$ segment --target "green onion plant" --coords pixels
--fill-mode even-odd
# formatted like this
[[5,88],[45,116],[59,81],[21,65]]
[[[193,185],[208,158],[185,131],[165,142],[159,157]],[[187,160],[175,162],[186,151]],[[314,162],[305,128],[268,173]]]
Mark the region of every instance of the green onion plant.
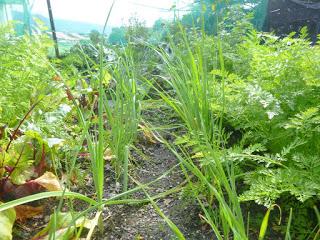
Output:
[[[163,91],[160,86],[154,86],[157,91],[167,105],[173,109],[183,122],[188,133],[189,141],[193,142],[194,148],[202,156],[197,160],[190,155],[189,150],[183,147],[176,149],[172,146],[169,146],[181,163],[182,168],[189,182],[190,188],[194,190],[195,196],[203,210],[204,214],[203,218],[212,228],[215,234],[218,239],[248,239],[236,188],[234,168],[233,163],[226,158],[226,152],[224,148],[224,135],[222,126],[223,114],[217,115],[213,110],[212,106],[216,98],[224,98],[224,78],[219,79],[210,74],[210,71],[217,69],[224,73],[224,63],[222,47],[218,37],[211,47],[213,50],[209,57],[204,43],[206,39],[204,32],[200,33],[202,36],[200,41],[196,42],[192,42],[188,34],[178,22],[180,29],[181,42],[175,43],[169,35],[170,46],[172,50],[172,55],[161,49],[154,48],[160,56],[165,66],[165,71],[163,79],[173,89],[173,94]],[[196,191],[198,185],[205,186],[205,200],[200,196],[200,192]],[[220,92],[221,96],[217,96],[216,92]],[[196,180],[190,176],[195,176]],[[210,65],[212,69],[208,69]]]
[[112,152],[115,156],[113,163],[118,177],[122,175],[124,182],[124,190],[126,190],[128,175],[128,162],[130,147],[137,136],[138,126],[141,116],[141,110],[140,103],[142,96],[138,93],[137,78],[135,72],[131,49],[128,47],[127,49],[123,49],[118,55],[118,59],[113,65],[110,70],[115,84],[115,88],[109,88],[105,93],[106,98],[104,108],[107,118],[107,122],[109,129],[108,136],[107,136]]

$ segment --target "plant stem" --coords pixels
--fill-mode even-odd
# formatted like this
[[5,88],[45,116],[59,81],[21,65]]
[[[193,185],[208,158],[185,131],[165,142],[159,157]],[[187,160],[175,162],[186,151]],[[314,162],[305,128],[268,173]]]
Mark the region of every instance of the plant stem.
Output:
[[125,146],[124,151],[124,159],[123,176],[123,192],[126,192],[128,189],[128,172],[129,150],[128,146]]

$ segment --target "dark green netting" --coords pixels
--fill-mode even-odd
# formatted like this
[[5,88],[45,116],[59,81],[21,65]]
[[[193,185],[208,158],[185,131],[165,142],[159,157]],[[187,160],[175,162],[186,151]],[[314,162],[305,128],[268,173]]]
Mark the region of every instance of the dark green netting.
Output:
[[268,1],[269,0],[261,0],[261,1],[256,8],[254,13],[254,17],[253,22],[255,26],[256,26],[258,30],[264,30],[265,26],[265,21],[267,17]]
[[0,24],[5,24],[12,21],[14,24],[15,30],[18,35],[20,35],[31,32],[31,15],[29,1],[27,0],[0,0]]
[[268,0],[267,17],[265,22],[266,26],[266,31],[274,31],[277,35],[282,36],[295,32],[297,36],[303,27],[308,27],[308,35],[314,44],[317,40],[317,35],[320,34],[320,0]]
[[[200,3],[207,5],[205,12],[205,20],[208,27],[208,32],[211,33],[216,28],[211,26],[214,21],[215,23],[215,18],[211,9],[211,5],[217,3],[222,8],[228,5],[237,4],[254,6],[254,12],[253,25],[259,30],[266,31],[273,30],[270,26],[270,19],[274,18],[272,14],[274,9],[268,10],[269,8],[273,6],[276,1],[278,6],[280,2],[286,5],[287,3],[294,4],[303,8],[320,12],[320,0],[228,0],[224,1],[212,0],[197,0],[199,1],[194,1],[190,10],[192,13],[187,16],[182,17],[182,21],[192,26],[193,21],[201,16],[201,12],[203,9]],[[32,21],[29,0],[0,0],[0,24],[7,23],[11,21],[15,21],[15,29],[17,34],[20,35],[31,32]],[[298,14],[293,13],[291,15],[294,19]],[[274,19],[280,24],[283,20]],[[307,17],[307,13],[303,15]]]
[[[0,24],[6,23],[10,21],[15,21],[15,29],[18,35],[22,35],[22,34],[31,32],[31,18],[32,20],[31,14],[29,0],[0,0]],[[256,4],[254,17],[253,22],[257,29],[262,30],[264,26],[266,17],[267,17],[268,0],[229,0],[227,4],[241,4],[254,3]],[[210,4],[214,3],[217,0],[205,0],[204,3],[206,2]],[[223,4],[220,6],[224,6]],[[293,0],[298,1],[300,0]]]

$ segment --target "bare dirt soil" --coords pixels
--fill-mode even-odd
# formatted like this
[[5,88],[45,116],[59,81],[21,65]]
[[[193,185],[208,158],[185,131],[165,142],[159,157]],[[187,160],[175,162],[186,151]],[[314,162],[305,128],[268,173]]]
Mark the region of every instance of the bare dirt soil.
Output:
[[[156,212],[150,203],[138,206],[113,206],[107,209],[108,213],[107,221],[105,221],[105,225],[106,229],[104,235],[97,235],[95,239],[108,239],[127,240],[135,239],[139,240],[146,239],[164,239],[162,240],[176,239],[175,236],[162,218]],[[179,167],[177,161],[171,152],[164,146],[160,144],[152,144],[148,146],[138,146],[146,157],[142,158],[138,154],[133,154],[134,158],[134,162],[138,165],[132,168],[131,175],[141,183],[147,183],[156,179],[175,166],[172,172],[157,182],[148,187],[148,192],[151,196],[168,191],[183,182],[184,178]],[[199,215],[201,211],[194,202],[189,199],[184,198],[179,191],[158,200],[157,204],[165,214],[168,217],[177,225],[187,239],[194,240],[205,240],[214,239],[212,234],[206,226],[201,224]],[[144,197],[142,192],[135,194],[135,197]]]

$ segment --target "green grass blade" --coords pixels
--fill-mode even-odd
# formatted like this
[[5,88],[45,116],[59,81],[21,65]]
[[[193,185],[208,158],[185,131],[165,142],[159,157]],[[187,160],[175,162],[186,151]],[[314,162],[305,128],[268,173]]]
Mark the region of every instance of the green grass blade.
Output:
[[277,205],[275,204],[271,206],[267,211],[264,217],[260,227],[259,238],[259,240],[263,240],[265,237],[266,233],[269,223],[269,219],[271,211],[276,207],[278,208],[280,213],[280,217],[279,224],[281,223],[281,208]]
[[54,191],[56,192],[45,192],[32,195],[18,199],[5,203],[1,204],[0,207],[0,211],[3,211],[13,207],[31,202],[42,199],[44,199],[52,197],[59,197],[63,196],[69,198],[74,198],[79,199],[88,203],[92,205],[96,204],[97,202],[90,198],[78,193],[72,192]]
[[123,190],[125,193],[128,189],[128,167],[129,155],[128,157],[129,153],[129,149],[128,146],[125,146],[124,155],[125,155],[124,158],[124,162],[123,179]]
[[269,208],[266,213],[261,224],[260,229],[259,236],[259,240],[263,240],[266,234],[267,229],[269,220],[270,212],[271,212],[271,208]]
[[292,219],[292,208],[290,208],[289,218],[288,221],[286,231],[285,240],[291,240],[290,230]]

